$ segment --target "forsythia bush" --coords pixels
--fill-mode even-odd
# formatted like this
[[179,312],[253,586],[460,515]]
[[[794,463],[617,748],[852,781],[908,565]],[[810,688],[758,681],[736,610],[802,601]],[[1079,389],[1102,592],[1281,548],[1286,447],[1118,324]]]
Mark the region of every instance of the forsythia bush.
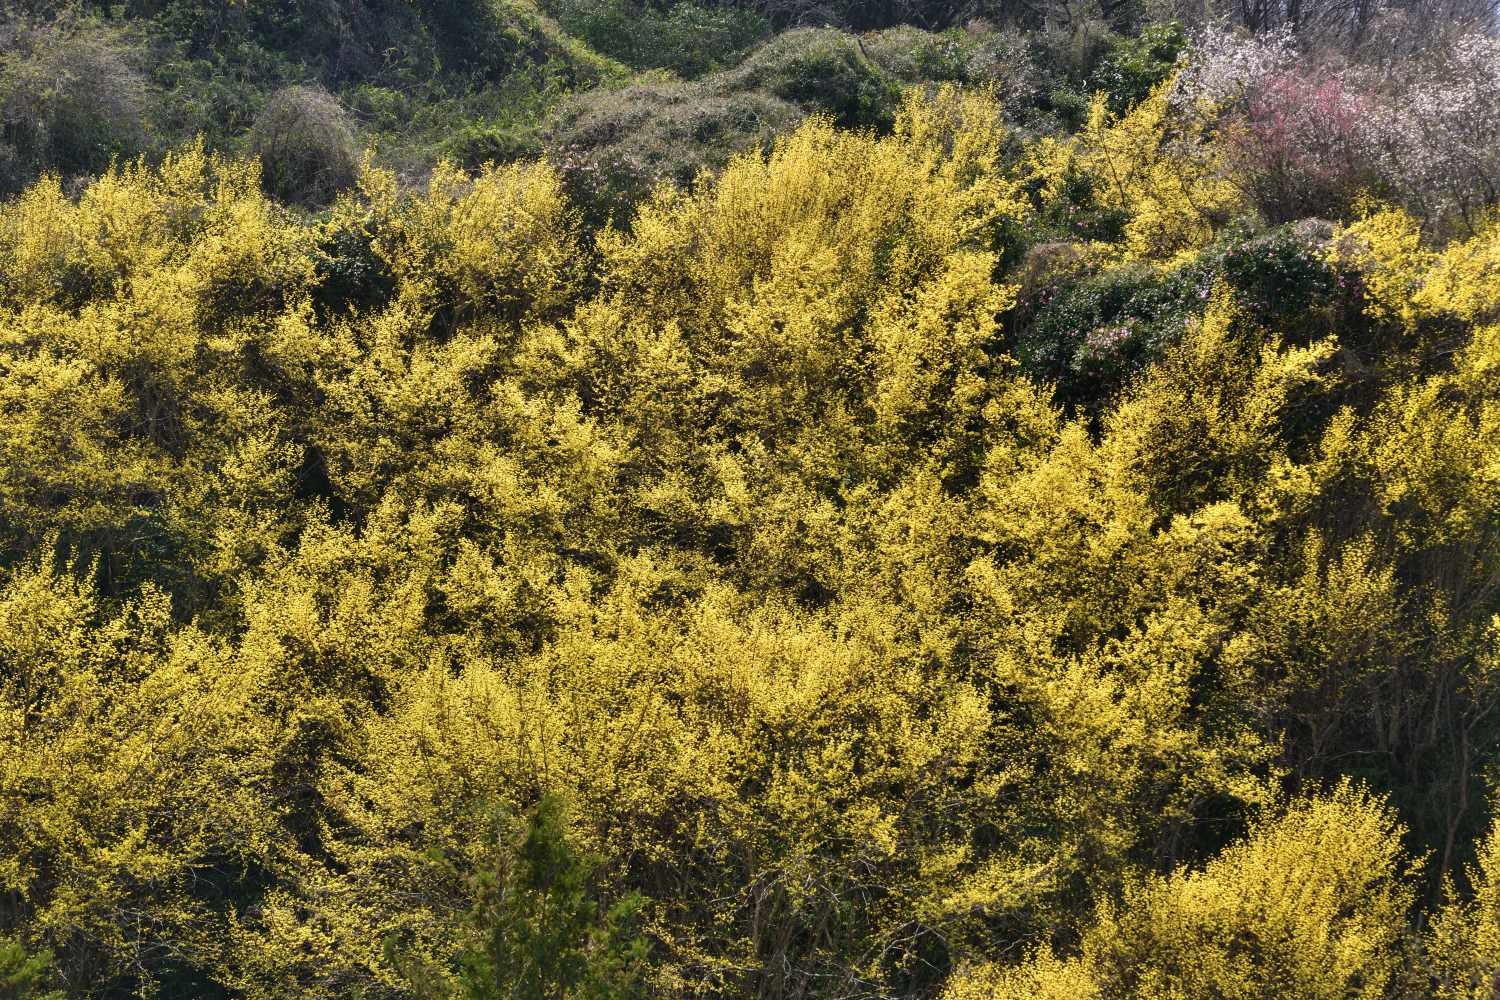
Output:
[[1128,889],[1119,905],[1102,904],[1096,923],[1085,932],[1081,958],[1060,961],[1045,950],[1016,968],[983,967],[958,974],[944,995],[951,998],[1096,997],[1165,998],[1186,997],[1265,998],[1385,997],[1397,964],[1397,939],[1411,893],[1400,884],[1403,862],[1398,830],[1387,811],[1363,794],[1342,785],[1326,798],[1296,804],[1273,822],[1254,827],[1245,841],[1228,847],[1203,870],[1151,878]]
[[1202,122],[1190,116],[1173,120],[1172,79],[1156,87],[1147,98],[1120,115],[1111,115],[1105,95],[1096,94],[1079,135],[1067,140],[1045,139],[1035,145],[1029,169],[1045,200],[1056,200],[1069,185],[1082,185],[1093,192],[1093,204],[1122,218],[1120,241],[1108,249],[1123,259],[1165,263],[1185,259],[1204,247],[1220,227],[1241,207],[1241,196],[1224,172],[1218,147],[1204,141]]
[[[419,998],[547,978],[493,964],[523,951],[481,916],[565,911],[581,937],[549,956],[570,996],[825,998],[1479,998],[1500,973],[1495,897],[1500,854],[1486,798],[1500,754],[1500,227],[1442,247],[1401,211],[1369,205],[1308,258],[1328,273],[1329,307],[1290,331],[1217,265],[1240,205],[1204,137],[1174,135],[1162,88],[1118,117],[1099,105],[1079,137],[1026,144],[1004,132],[991,98],[950,89],[907,97],[889,135],[842,131],[820,118],[686,189],[660,187],[627,226],[590,234],[546,163],[436,173],[416,192],[366,164],[359,185],[317,218],[290,213],[259,193],[257,167],[187,148],[157,166],[118,166],[72,199],[47,179],[0,208],[0,976],[73,997]],[[1034,235],[1076,198],[1115,216],[1079,258],[1191,278],[1158,352],[1118,391],[1067,409],[1016,360],[1022,263]],[[495,816],[537,816],[567,878],[496,847]],[[604,974],[601,928],[628,912],[645,975]]]

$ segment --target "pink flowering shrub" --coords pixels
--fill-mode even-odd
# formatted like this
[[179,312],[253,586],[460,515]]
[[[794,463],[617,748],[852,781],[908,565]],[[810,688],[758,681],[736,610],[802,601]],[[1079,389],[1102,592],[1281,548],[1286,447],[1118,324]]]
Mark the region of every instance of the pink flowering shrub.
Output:
[[1240,114],[1223,129],[1226,162],[1240,186],[1269,222],[1280,223],[1310,216],[1345,214],[1359,192],[1380,188],[1378,130],[1368,125],[1380,112],[1374,99],[1349,85],[1343,75],[1298,67],[1275,74],[1261,83]]
[[1338,213],[1359,189],[1375,182],[1372,132],[1366,127],[1373,103],[1340,72],[1316,64],[1298,54],[1292,35],[1284,31],[1251,36],[1212,27],[1195,40],[1189,59],[1175,81],[1171,99],[1178,113],[1208,116],[1216,123],[1226,171],[1268,221],[1277,223],[1312,215]]
[[1170,95],[1177,112],[1211,117],[1230,177],[1271,223],[1309,216],[1346,214],[1364,192],[1400,204],[1435,229],[1472,230],[1486,210],[1500,199],[1500,38],[1468,33],[1397,65],[1397,71],[1356,64],[1335,65],[1299,51],[1287,33],[1249,36],[1212,28],[1197,37]]

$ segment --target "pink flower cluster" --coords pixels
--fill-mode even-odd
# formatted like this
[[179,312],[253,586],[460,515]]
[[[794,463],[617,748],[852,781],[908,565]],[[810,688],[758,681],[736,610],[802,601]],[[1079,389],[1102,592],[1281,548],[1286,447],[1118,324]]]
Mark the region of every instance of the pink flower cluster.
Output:
[[1127,324],[1116,324],[1093,328],[1085,337],[1084,348],[1087,354],[1095,356],[1107,355],[1118,349],[1130,336],[1132,331]]
[[1262,211],[1275,221],[1340,210],[1363,190],[1403,204],[1430,223],[1464,226],[1500,197],[1500,38],[1471,33],[1398,64],[1398,72],[1354,64],[1339,65],[1298,53],[1289,34],[1244,35],[1213,28],[1198,37],[1170,95],[1179,113],[1211,115],[1233,176]]

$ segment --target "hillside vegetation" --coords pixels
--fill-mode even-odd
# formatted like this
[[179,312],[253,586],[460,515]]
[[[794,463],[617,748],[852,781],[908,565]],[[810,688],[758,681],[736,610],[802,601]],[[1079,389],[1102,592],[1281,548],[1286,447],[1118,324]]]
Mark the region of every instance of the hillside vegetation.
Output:
[[1098,20],[975,23],[956,5],[629,7],[616,3],[167,3],[26,12],[0,62],[0,172],[17,193],[0,204],[0,998],[994,1000],[1487,1000],[1500,974],[1500,245],[1500,42],[1475,24],[1432,39],[1431,12],[1386,9],[1377,45],[1330,7],[1285,31],[1151,21],[1121,8]]

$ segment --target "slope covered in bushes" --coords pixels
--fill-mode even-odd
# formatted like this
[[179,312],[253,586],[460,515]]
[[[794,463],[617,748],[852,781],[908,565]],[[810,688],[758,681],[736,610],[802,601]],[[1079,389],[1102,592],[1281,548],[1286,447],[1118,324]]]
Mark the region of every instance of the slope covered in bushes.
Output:
[[[1130,17],[1113,26],[1089,19],[1049,33],[975,18],[985,7],[918,10],[923,4],[792,9],[769,5],[641,0],[481,0],[339,4],[278,0],[253,4],[180,0],[84,5],[74,0],[30,0],[0,10],[0,193],[13,195],[47,172],[78,183],[116,161],[158,158],[201,135],[212,151],[263,156],[272,192],[310,207],[327,207],[327,178],[350,175],[346,165],[367,146],[408,185],[420,185],[439,158],[473,169],[541,154],[619,177],[607,190],[591,191],[582,174],[569,180],[575,198],[622,208],[621,221],[657,178],[690,179],[699,168],[720,169],[734,153],[762,147],[810,112],[831,114],[842,123],[889,128],[900,85],[950,82],[995,85],[1012,108],[1075,125],[1091,83],[1136,97],[1165,76],[1184,40],[1180,28],[1137,30]],[[268,129],[307,138],[278,165],[259,139]],[[289,176],[309,176],[306,190],[288,191]]]
[[[493,818],[560,795],[601,907],[628,897],[644,974],[617,980],[654,995],[1257,996],[1458,996],[1489,973],[1488,867],[1460,885],[1488,826],[1485,785],[1496,748],[1500,374],[1497,230],[1434,245],[1407,211],[1384,206],[1324,227],[1257,230],[1211,125],[1188,145],[1161,89],[1124,115],[1097,107],[1078,136],[1012,148],[992,99],[952,89],[905,98],[885,139],[817,119],[685,192],[659,188],[625,229],[587,238],[554,166],[438,171],[419,195],[372,166],[324,218],[297,217],[261,194],[256,167],[192,150],[99,177],[74,201],[46,180],[0,210],[3,588],[0,599],[2,922],[72,995],[438,996],[488,930],[471,916],[493,848]],[[1066,240],[1079,200],[1109,217]]]
[[[1315,53],[1274,38],[1152,27],[1066,65],[1056,40],[986,25],[940,31],[876,25],[878,32],[793,28],[691,79],[653,74],[565,100],[526,128],[553,157],[413,174],[349,148],[327,90],[283,91],[243,137],[259,159],[217,153],[203,140],[70,182],[48,174],[0,204],[0,994],[34,998],[569,998],[1479,1000],[1500,974],[1500,832],[1493,803],[1500,743],[1500,234],[1486,188],[1500,126],[1477,94],[1500,76],[1500,48],[1481,32],[1395,63]],[[90,65],[147,74],[107,45]],[[1372,107],[1382,115],[1378,142],[1349,121]],[[461,99],[502,94],[508,70]]]
[[165,0],[84,11],[73,5],[44,2],[29,11],[21,4],[0,14],[0,190],[10,195],[49,170],[70,177],[101,171],[114,158],[155,157],[201,134],[218,150],[246,152],[246,136],[264,119],[300,109],[310,128],[323,127],[328,117],[304,96],[315,91],[326,105],[337,99],[338,129],[363,133],[345,143],[355,158],[367,140],[380,147],[391,164],[407,172],[421,172],[453,134],[472,127],[529,129],[561,93],[627,74],[627,70],[566,33],[530,0],[384,0],[355,4],[197,2]]

